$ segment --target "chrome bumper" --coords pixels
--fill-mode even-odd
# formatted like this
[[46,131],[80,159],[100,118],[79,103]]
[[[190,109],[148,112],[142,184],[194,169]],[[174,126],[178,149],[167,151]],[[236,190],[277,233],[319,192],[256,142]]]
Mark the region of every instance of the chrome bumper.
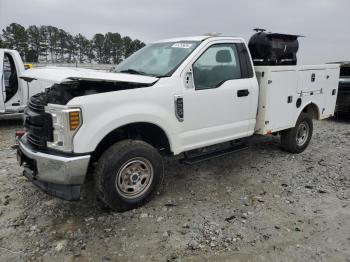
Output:
[[37,180],[54,184],[67,185],[80,185],[84,183],[91,155],[75,156],[59,156],[57,155],[44,153],[36,151],[26,144],[25,136],[18,140],[18,160],[21,164],[26,163],[25,167],[29,168],[32,174],[31,175],[33,180]]

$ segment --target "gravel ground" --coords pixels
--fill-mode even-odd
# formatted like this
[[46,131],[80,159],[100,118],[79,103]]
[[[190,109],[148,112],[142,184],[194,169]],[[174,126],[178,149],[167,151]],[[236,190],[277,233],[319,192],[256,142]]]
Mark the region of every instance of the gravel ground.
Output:
[[39,191],[21,175],[21,169],[17,164],[14,150],[10,148],[15,130],[20,128],[20,122],[0,122],[0,261],[212,261],[350,261],[350,118],[343,117],[315,123],[314,136],[308,149],[302,154],[292,155],[279,150],[279,137],[266,137],[254,138],[254,143],[248,150],[191,166],[180,164],[177,159],[166,160],[166,182],[156,198],[144,207],[124,213],[114,213],[100,208],[94,197],[92,182],[83,187],[82,201],[67,202],[50,197]]

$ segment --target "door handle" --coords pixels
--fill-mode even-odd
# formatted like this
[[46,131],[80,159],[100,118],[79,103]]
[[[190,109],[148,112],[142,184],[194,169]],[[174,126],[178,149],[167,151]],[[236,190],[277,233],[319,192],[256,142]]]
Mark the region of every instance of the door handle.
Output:
[[249,95],[250,93],[248,89],[243,89],[245,90],[238,90],[237,92],[237,96],[240,97],[244,97]]

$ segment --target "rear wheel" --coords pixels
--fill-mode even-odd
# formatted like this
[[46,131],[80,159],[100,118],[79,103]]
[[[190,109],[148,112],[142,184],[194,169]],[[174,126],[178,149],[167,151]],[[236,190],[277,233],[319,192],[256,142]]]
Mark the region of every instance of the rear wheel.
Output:
[[284,131],[281,134],[281,143],[282,149],[291,153],[300,153],[304,151],[307,147],[311,139],[313,131],[313,126],[312,119],[306,116],[301,115],[299,118],[295,127]]
[[96,170],[96,184],[99,198],[107,205],[111,208],[117,211],[124,211],[136,208],[148,202],[153,196],[162,181],[164,175],[162,158],[156,149],[150,145],[142,141],[132,140],[127,140],[118,142],[105,151],[99,159]]

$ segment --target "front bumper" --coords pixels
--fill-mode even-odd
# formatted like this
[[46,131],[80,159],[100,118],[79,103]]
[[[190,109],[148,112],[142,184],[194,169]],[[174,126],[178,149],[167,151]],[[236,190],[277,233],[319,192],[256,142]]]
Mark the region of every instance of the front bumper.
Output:
[[17,155],[19,164],[24,167],[23,174],[42,190],[48,194],[67,200],[78,200],[80,197],[80,185],[84,183],[88,168],[91,155],[74,156],[60,155],[40,152],[34,149],[27,141],[25,135],[22,138],[17,140],[18,144]]

